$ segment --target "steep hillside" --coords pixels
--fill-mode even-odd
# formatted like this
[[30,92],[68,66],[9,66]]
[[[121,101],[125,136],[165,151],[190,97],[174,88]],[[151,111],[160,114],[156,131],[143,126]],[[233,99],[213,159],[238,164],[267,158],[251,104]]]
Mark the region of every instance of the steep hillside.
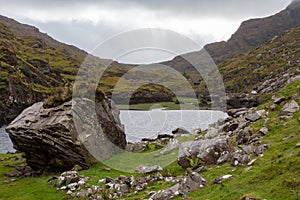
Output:
[[300,1],[293,1],[287,8],[280,12],[272,16],[264,18],[255,19],[251,19],[243,22],[239,28],[231,37],[227,42],[226,41],[209,44],[204,47],[210,54],[216,63],[218,64],[226,60],[234,57],[241,53],[252,50],[271,39],[277,35],[281,35],[285,31],[290,29],[300,24]]
[[[66,96],[65,92],[68,93],[69,83],[68,77],[76,74],[76,72],[82,61],[82,58],[67,52],[62,48],[54,47],[42,39],[37,38],[33,36],[22,35],[17,35],[13,32],[7,26],[0,22],[1,29],[0,36],[0,81],[0,90],[1,94],[0,105],[1,114],[0,125],[9,122],[26,107],[35,102],[40,101],[51,95]],[[64,92],[59,92],[59,90]]]
[[[299,75],[300,71],[300,26],[298,26],[278,37],[261,46],[255,50],[242,54],[219,65],[219,69],[222,73],[227,93],[250,93],[253,89],[259,93],[266,93],[273,92],[284,86],[291,77]],[[271,88],[267,89],[271,84]]]

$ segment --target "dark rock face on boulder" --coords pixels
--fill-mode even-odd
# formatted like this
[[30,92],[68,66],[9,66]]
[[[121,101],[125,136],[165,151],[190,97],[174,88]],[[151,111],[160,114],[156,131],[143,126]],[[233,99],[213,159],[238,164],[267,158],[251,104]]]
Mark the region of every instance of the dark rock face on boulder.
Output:
[[[105,135],[109,140],[112,146],[117,145],[119,149],[125,149],[126,143],[125,134],[118,118],[118,111],[110,105],[110,101],[106,99],[100,101],[96,101],[95,105],[96,109],[73,110],[74,105],[81,104],[85,104],[88,106],[94,102],[88,99],[83,99],[79,101],[72,100],[56,107],[45,109],[42,102],[37,103],[26,109],[7,127],[7,131],[14,145],[14,148],[25,153],[27,163],[35,170],[39,170],[55,172],[60,171],[70,170],[74,165],[78,165],[84,169],[89,168],[99,157],[93,153],[97,151],[104,155],[109,156],[118,152],[113,149],[105,148],[109,145],[101,145],[101,140]],[[93,120],[88,124],[86,123],[78,124],[79,119],[83,120],[88,114]],[[91,130],[95,129],[97,123],[102,126],[97,133],[99,135],[93,135]]]

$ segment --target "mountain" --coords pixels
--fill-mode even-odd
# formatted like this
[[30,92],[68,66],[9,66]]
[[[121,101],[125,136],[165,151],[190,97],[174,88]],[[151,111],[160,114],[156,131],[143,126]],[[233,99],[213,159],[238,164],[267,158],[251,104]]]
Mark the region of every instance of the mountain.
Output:
[[231,37],[227,42],[223,41],[209,44],[204,47],[205,49],[211,56],[217,64],[234,57],[241,53],[249,51],[254,49],[263,44],[274,37],[280,35],[284,32],[300,24],[300,1],[293,1],[287,8],[276,14],[265,18],[253,19],[248,20],[243,22],[235,33]]
[[[231,37],[228,41],[223,41],[205,45],[204,48],[214,61],[218,65],[224,61],[233,58],[238,55],[255,49],[260,46],[273,39],[274,37],[282,35],[285,32],[295,27],[300,24],[300,1],[293,1],[287,8],[276,14],[265,18],[253,19],[248,20],[243,22],[235,33]],[[187,56],[190,57],[198,57],[201,55],[201,51],[196,52],[192,52],[185,55],[177,56],[172,60],[161,63],[170,66],[182,73],[187,74],[190,78],[192,83],[198,85],[201,80],[199,73],[195,71],[194,67],[183,58]]]

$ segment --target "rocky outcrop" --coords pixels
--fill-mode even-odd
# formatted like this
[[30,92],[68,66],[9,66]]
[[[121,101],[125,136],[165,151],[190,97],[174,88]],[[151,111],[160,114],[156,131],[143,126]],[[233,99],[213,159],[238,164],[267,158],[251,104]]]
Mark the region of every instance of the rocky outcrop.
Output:
[[255,111],[254,108],[249,109],[245,108],[240,108],[238,109],[234,109],[228,110],[229,117],[220,120],[215,123],[210,125],[207,130],[206,130],[193,141],[183,143],[179,144],[178,163],[182,168],[190,168],[205,167],[205,165],[217,164],[221,164],[228,162],[233,166],[252,165],[251,160],[251,156],[255,155],[260,156],[268,149],[268,144],[261,144],[261,138],[268,133],[268,128],[263,126],[256,132],[254,132],[250,125],[260,119],[268,120],[266,110],[259,110]]
[[7,127],[7,131],[14,145],[14,148],[25,153],[27,162],[34,170],[53,171],[59,171],[70,170],[74,165],[78,165],[84,169],[88,168],[97,160],[102,159],[106,156],[110,156],[121,151],[126,145],[125,134],[118,118],[118,111],[112,106],[110,101],[106,99],[100,100],[96,100],[95,106],[93,107],[94,102],[88,99],[77,99],[65,103],[56,107],[45,109],[42,102],[37,103],[26,109]]
[[230,143],[228,138],[224,137],[214,137],[216,138],[200,140],[191,142],[187,142],[180,144],[179,148],[178,159],[178,163],[184,168],[192,167],[191,166],[190,159],[200,159],[201,162],[205,164],[216,164],[222,152],[229,151],[230,149]]

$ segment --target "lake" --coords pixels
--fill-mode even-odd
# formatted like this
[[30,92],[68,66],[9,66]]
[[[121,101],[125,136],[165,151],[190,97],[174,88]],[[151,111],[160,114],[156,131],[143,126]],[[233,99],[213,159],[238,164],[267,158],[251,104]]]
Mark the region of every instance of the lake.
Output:
[[139,141],[143,138],[149,138],[154,139],[160,134],[171,134],[173,130],[180,127],[190,131],[197,129],[205,130],[209,125],[215,122],[219,119],[228,117],[226,113],[220,111],[202,110],[170,110],[155,109],[148,111],[120,110],[120,118],[121,122],[125,125],[126,138],[128,142],[135,142]]
[[[171,134],[173,130],[179,127],[183,128],[189,131],[193,131],[195,129],[199,129],[203,130],[207,128],[209,124],[216,122],[219,119],[227,117],[226,113],[220,111],[198,110],[174,110],[152,109],[154,110],[146,111],[122,110],[120,112],[120,117],[121,123],[125,125],[126,138],[128,142],[137,142],[144,138],[148,138],[152,139],[156,138],[160,134]],[[5,127],[0,127],[0,153],[14,152],[13,146],[11,141],[8,135],[5,130]]]
[[9,152],[15,152],[14,148],[13,150],[13,145],[8,135],[5,130],[5,126],[1,127],[0,128],[0,154],[3,154]]

